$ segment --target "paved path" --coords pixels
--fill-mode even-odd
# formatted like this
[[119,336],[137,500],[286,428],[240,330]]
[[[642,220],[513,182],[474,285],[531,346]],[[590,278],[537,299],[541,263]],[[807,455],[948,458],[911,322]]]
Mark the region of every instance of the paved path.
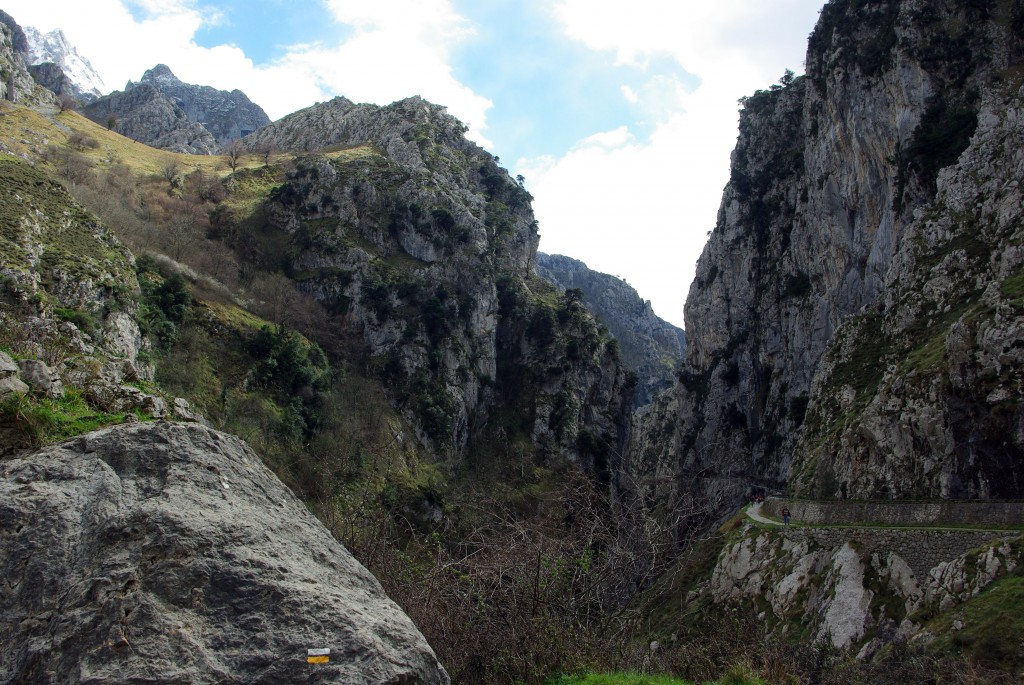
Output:
[[753,520],[766,525],[783,527],[783,523],[765,517],[760,514],[761,507],[763,503],[759,502],[754,502],[746,509],[746,515]]
[[[916,525],[916,526],[901,524],[887,526],[878,524],[866,526],[855,523],[839,523],[818,527],[841,528],[861,528],[907,530],[934,530],[980,532],[1003,532],[1009,535],[1020,534],[1020,530],[1009,528],[991,528],[968,526]],[[746,508],[746,516],[752,520],[761,524],[776,527],[786,527],[781,521],[761,515],[762,502],[755,502]],[[791,523],[790,527],[797,525]]]

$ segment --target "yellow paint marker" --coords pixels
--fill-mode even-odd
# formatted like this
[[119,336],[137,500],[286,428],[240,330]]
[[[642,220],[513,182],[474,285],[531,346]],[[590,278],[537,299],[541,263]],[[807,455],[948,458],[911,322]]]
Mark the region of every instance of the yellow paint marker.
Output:
[[316,664],[329,663],[330,648],[322,648],[318,649],[307,649],[307,663]]

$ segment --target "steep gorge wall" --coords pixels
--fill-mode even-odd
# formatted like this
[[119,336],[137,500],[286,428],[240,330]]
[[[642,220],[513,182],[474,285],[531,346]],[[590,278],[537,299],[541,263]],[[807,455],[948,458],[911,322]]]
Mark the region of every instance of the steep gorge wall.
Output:
[[[869,467],[858,455],[863,409],[871,403],[878,377],[904,348],[881,349],[873,343],[886,337],[876,328],[854,337],[858,313],[888,311],[916,297],[914,248],[924,240],[969,250],[980,223],[963,215],[992,191],[1002,195],[1000,220],[1004,226],[1020,226],[1020,203],[1016,191],[989,187],[965,193],[979,173],[1006,180],[1019,177],[1016,161],[1021,50],[1018,27],[1024,14],[1018,3],[924,4],[910,1],[869,3],[838,0],[827,5],[810,40],[806,77],[788,79],[745,100],[732,167],[716,226],[700,260],[687,303],[688,354],[679,386],[638,415],[636,436],[629,454],[630,466],[657,501],[670,502],[687,490],[728,500],[738,497],[753,480],[784,487],[796,472],[801,489],[827,496],[987,496],[996,489],[943,487],[940,478],[921,479],[921,464],[935,459],[935,447],[922,436],[900,441],[895,437],[909,420],[908,407],[887,413],[875,433]],[[988,251],[967,278],[978,289],[1013,274],[1016,253],[1010,228],[986,241]],[[963,314],[971,287],[951,288],[948,280],[932,279],[933,306]],[[919,305],[891,318],[890,330],[922,327],[939,336],[932,315]],[[933,387],[920,393],[915,415],[944,414],[950,406]],[[967,459],[949,460],[939,468],[948,484],[969,480]],[[1015,371],[1005,368],[997,386],[1012,394],[1017,386]],[[938,170],[975,157],[978,162],[954,175]],[[866,472],[891,470],[882,487],[865,478]],[[937,194],[960,198],[959,208],[932,202]],[[890,444],[906,445],[897,465]],[[970,350],[985,334],[980,331],[963,345]],[[975,125],[992,133],[972,139]],[[945,364],[938,364],[935,376],[941,385]],[[899,376],[895,367],[886,374],[892,384]],[[1003,263],[987,257],[999,252]]]
[[361,330],[374,367],[404,411],[420,427],[420,437],[439,452],[459,456],[469,454],[471,444],[487,441],[539,458],[578,461],[608,475],[610,460],[621,451],[628,425],[631,385],[611,341],[581,304],[534,275],[538,236],[528,194],[491,156],[464,137],[465,127],[442,108],[415,97],[384,107],[357,104],[338,98],[282,119],[244,139],[249,149],[316,149],[325,151],[301,161],[265,207],[269,223],[289,236],[288,268],[302,288]]

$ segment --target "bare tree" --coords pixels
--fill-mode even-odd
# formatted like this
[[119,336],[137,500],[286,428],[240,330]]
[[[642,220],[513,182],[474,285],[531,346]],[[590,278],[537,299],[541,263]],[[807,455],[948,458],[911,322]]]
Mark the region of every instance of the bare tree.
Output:
[[174,158],[167,158],[161,168],[161,174],[168,182],[173,190],[175,178],[179,175],[179,166],[178,161]]
[[231,169],[233,175],[240,164],[242,158],[245,153],[245,149],[240,139],[234,139],[224,150],[228,165]]
[[74,97],[67,93],[63,93],[58,95],[56,100],[59,112],[73,111],[78,109],[79,103]]
[[257,152],[261,155],[265,166],[269,166],[273,155],[277,152],[277,147],[273,141],[267,140],[259,145],[257,148]]

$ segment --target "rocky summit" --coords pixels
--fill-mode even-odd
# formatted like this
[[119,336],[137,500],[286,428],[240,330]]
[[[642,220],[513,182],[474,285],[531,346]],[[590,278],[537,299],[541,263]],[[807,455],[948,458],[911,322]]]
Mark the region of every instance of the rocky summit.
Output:
[[[449,678],[411,621],[386,596],[377,581],[343,548],[239,439],[196,425],[160,423],[117,426],[0,463],[0,560],[6,584],[0,604],[0,683],[248,682],[417,683],[447,685]],[[308,650],[329,650],[328,663],[307,663]]]
[[98,123],[115,129],[122,134],[155,147],[192,154],[213,154],[223,145],[250,133],[271,122],[264,111],[237,89],[230,92],[217,90],[211,87],[188,84],[178,80],[166,65],[158,65],[146,72],[138,83],[129,82],[124,89],[97,99],[83,109],[84,114]]
[[28,64],[38,82],[59,95],[65,94],[73,97],[80,102],[90,102],[101,96],[106,88],[101,78],[88,60],[79,54],[77,50],[68,40],[61,30],[54,30],[44,34],[32,27],[25,27],[25,34],[29,48]]

